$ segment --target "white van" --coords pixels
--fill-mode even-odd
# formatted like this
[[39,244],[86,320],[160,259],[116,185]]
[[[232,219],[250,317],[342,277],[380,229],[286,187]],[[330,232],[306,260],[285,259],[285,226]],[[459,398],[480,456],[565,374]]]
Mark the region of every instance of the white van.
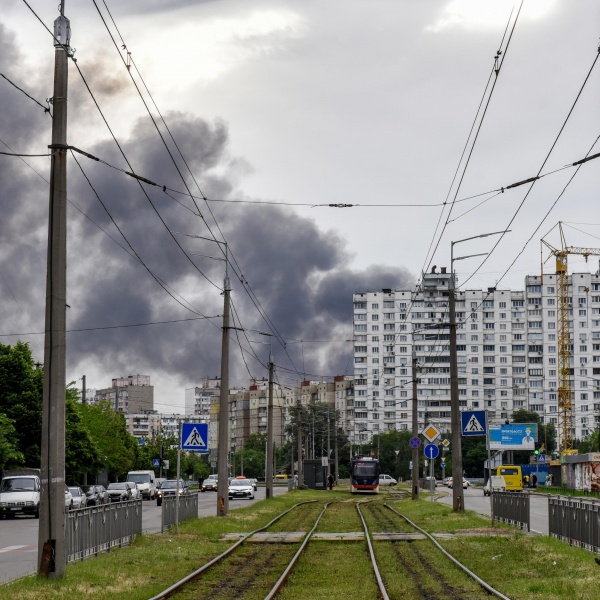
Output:
[[156,494],[155,473],[151,470],[141,470],[137,471],[132,471],[128,472],[126,480],[130,482],[135,482],[141,494],[142,499],[154,499]]
[[36,519],[39,518],[40,496],[41,485],[39,477],[35,475],[18,475],[4,477],[0,484],[0,518],[11,518],[20,513],[33,515]]

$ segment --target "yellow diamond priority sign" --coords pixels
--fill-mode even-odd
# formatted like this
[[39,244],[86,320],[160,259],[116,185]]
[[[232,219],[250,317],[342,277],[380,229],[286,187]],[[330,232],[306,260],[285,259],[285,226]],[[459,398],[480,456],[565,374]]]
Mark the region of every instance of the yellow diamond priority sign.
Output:
[[441,433],[435,426],[430,424],[431,425],[427,425],[425,429],[421,432],[430,442],[433,442],[436,438],[440,436]]

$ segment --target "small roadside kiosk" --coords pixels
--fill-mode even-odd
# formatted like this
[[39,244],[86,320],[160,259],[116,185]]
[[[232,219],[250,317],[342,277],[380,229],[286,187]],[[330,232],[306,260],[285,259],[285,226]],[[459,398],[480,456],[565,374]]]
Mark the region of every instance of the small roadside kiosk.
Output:
[[[303,461],[304,475],[304,484],[311,489],[318,489],[327,490],[327,457],[320,459],[306,459]],[[334,461],[330,460],[329,463],[329,468],[331,469],[331,473],[334,473]]]
[[561,470],[561,481],[567,488],[577,490],[589,492],[600,492],[600,453],[589,453],[585,454],[576,454],[560,456]]

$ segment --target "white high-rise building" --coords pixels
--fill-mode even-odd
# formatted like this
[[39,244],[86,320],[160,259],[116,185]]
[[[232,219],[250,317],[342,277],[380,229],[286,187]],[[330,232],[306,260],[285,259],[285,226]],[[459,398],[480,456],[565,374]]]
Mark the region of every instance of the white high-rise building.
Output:
[[[354,362],[355,384],[354,413],[349,435],[352,441],[364,441],[387,429],[412,429],[412,357],[415,352],[418,366],[417,378],[418,422],[421,429],[427,420],[445,431],[450,431],[450,373],[448,292],[451,275],[444,268],[438,273],[435,269],[425,275],[419,290],[384,290],[354,294]],[[502,422],[511,418],[513,411],[523,408],[539,412],[543,422],[559,425],[557,394],[558,380],[556,275],[543,276],[527,276],[524,291],[496,290],[457,290],[456,297],[457,342],[460,409],[487,410],[490,422]],[[595,414],[600,408],[600,274],[578,273],[569,276],[572,343],[573,439],[582,439],[595,428]]]

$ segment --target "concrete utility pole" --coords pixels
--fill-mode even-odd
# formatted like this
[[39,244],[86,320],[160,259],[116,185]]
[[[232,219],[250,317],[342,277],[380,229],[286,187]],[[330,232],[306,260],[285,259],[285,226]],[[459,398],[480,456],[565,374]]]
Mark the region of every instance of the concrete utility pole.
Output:
[[[417,388],[417,357],[416,352],[413,348],[412,357],[412,434],[413,438],[417,438],[419,434],[418,427],[418,411]],[[411,472],[412,478],[412,500],[419,500],[419,448],[412,447],[412,468]]]
[[450,349],[451,411],[452,447],[453,508],[455,512],[464,510],[462,451],[461,442],[462,438],[458,378],[457,341],[456,302],[456,279],[453,265],[455,261],[486,255],[489,253],[479,253],[454,258],[454,248],[456,244],[480,238],[507,233],[512,230],[504,230],[474,236],[451,242],[451,251],[449,289],[449,324],[450,330],[449,335]]
[[302,455],[302,441],[303,431],[302,427],[300,423],[300,419],[298,418],[297,428],[297,432],[298,440],[297,438],[298,448],[298,486],[301,487],[304,485],[304,475]]
[[218,489],[217,516],[227,516],[229,506],[228,489],[229,485],[228,474],[229,423],[229,349],[230,285],[228,274],[227,247],[225,243],[226,259],[226,266],[223,291],[224,305],[222,339],[221,378],[218,435]]
[[87,400],[86,381],[86,375],[82,375],[82,404],[86,404]]
[[451,423],[452,435],[452,473],[453,509],[455,513],[464,511],[463,477],[462,468],[461,423],[458,381],[457,342],[454,271],[451,267],[449,291],[449,322],[450,363]]
[[54,21],[55,59],[52,132],[47,270],[45,329],[43,405],[42,410],[41,475],[40,513],[38,540],[38,573],[49,578],[62,578],[66,572],[65,517],[64,497],[65,489],[65,409],[66,387],[66,287],[67,175],[66,171],[67,145],[67,104],[70,27],[69,21],[64,15],[64,0],[60,4],[60,16]]
[[272,354],[270,350],[269,357],[268,405],[267,410],[267,440],[266,473],[266,499],[273,497],[273,371],[274,367],[272,359]]

